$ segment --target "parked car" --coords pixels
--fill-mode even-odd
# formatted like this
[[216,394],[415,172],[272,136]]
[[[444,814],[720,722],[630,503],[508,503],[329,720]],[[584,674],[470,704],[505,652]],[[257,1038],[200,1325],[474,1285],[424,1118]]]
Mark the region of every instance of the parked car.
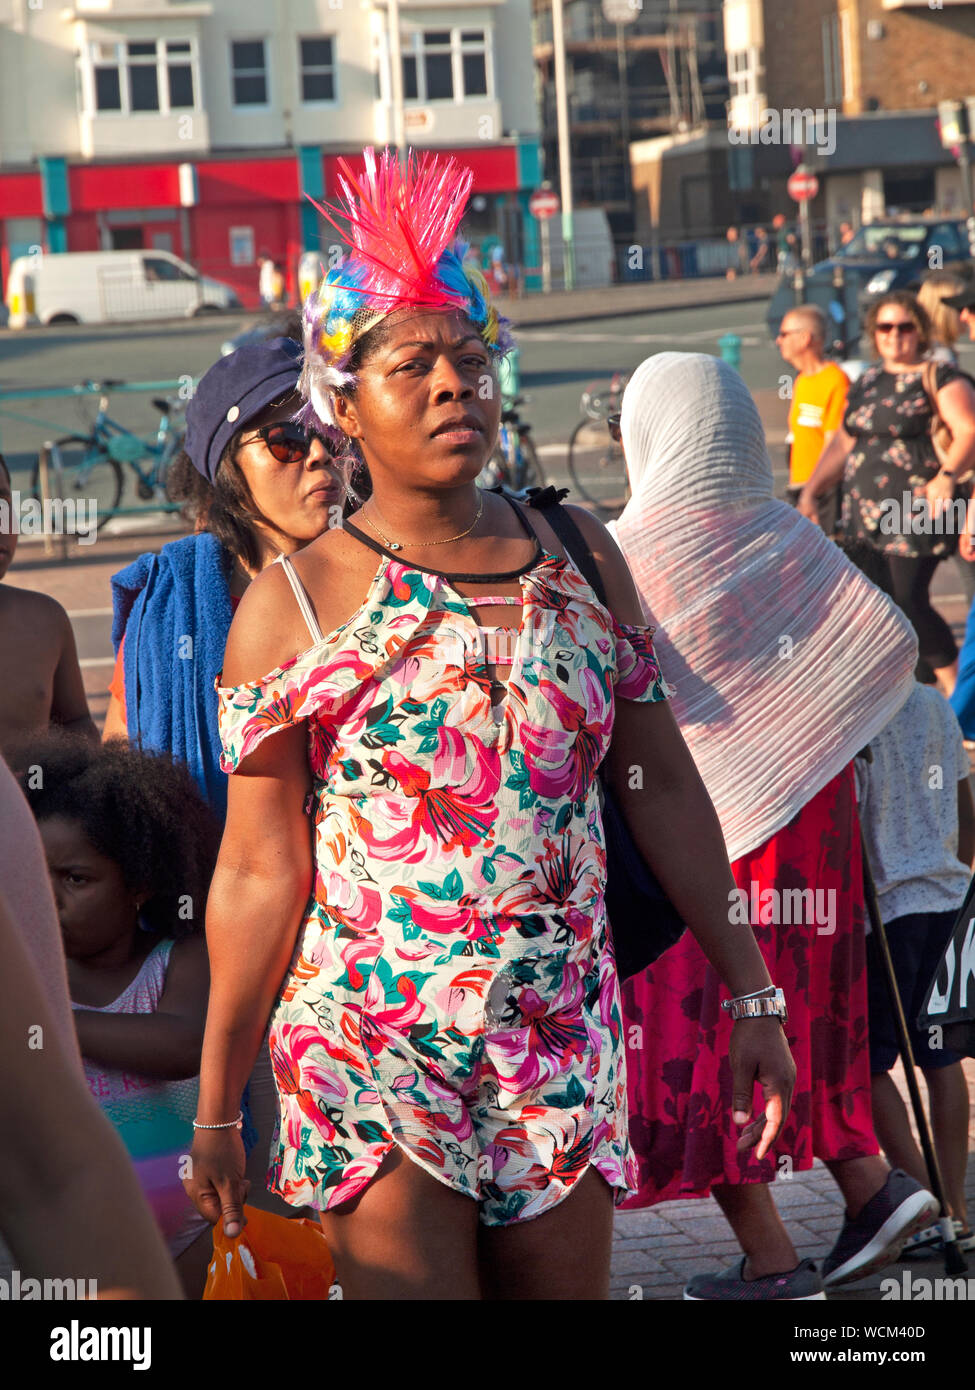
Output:
[[[805,278],[805,299],[828,311],[837,298],[834,282],[835,267],[843,268],[845,283],[845,309],[848,320],[847,343],[854,344],[870,300],[893,289],[916,290],[929,269],[951,270],[966,279],[975,278],[975,249],[970,245],[968,228],[964,219],[939,217],[885,218],[861,227],[851,241],[808,271]],[[771,335],[777,334],[783,316],[797,301],[793,275],[783,277],[768,306],[767,321]]]
[[86,324],[192,316],[242,307],[236,293],[231,286],[199,275],[195,269],[172,253],[159,250],[48,253],[14,259],[8,277],[6,297],[11,328],[22,328],[32,324]]

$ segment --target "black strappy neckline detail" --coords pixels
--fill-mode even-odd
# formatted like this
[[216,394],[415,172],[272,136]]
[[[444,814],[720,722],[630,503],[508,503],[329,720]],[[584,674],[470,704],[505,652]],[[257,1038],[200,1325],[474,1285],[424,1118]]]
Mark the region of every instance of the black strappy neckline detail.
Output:
[[520,578],[534,568],[545,553],[537,534],[530,526],[516,503],[501,492],[503,499],[510,504],[526,534],[535,541],[535,550],[533,556],[523,567],[507,572],[485,573],[449,573],[427,567],[412,561],[405,561],[395,552],[369,537],[347,519],[343,523],[343,528],[371,549],[387,556],[408,568],[435,575],[450,583],[461,582],[495,582]]

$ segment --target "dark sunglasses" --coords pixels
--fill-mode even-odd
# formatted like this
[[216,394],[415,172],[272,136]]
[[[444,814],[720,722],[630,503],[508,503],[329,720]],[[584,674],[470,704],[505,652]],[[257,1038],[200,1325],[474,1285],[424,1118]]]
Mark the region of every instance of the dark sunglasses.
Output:
[[912,333],[917,331],[917,325],[910,321],[904,321],[893,323],[877,323],[875,332],[885,334],[896,330],[906,334]]
[[[316,432],[307,432],[295,422],[285,421],[270,424],[258,428],[254,437],[259,437],[277,462],[285,464],[295,463],[307,458],[313,440],[317,438],[325,445],[324,439]],[[250,443],[252,439],[242,439],[241,443]]]

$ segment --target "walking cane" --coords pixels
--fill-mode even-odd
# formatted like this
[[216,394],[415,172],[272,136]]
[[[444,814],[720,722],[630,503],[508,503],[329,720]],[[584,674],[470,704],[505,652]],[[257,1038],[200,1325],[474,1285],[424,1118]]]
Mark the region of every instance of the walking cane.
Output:
[[948,1212],[943,1181],[916,1075],[913,1051],[878,901],[865,841],[861,827],[861,845],[864,893],[872,929],[876,937],[884,971],[886,986],[897,1030],[899,1050],[905,1073],[913,1112],[929,1177],[930,1189],[940,1204],[941,1214],[937,1223],[943,1240],[945,1256],[944,1267],[947,1275],[961,1275],[967,1271],[967,1263],[957,1244],[953,1221]]

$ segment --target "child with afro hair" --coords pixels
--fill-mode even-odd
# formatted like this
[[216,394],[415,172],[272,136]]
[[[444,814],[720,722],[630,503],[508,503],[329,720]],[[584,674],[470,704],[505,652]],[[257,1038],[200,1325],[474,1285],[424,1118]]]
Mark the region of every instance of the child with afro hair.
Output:
[[140,753],[121,739],[102,745],[53,729],[18,746],[14,762],[44,845],[66,955],[69,989],[88,1084],[125,1143],[189,1296],[201,1296],[210,1249],[209,1226],[184,1195],[181,1163],[192,1141],[209,979],[205,942],[200,928],[219,841],[218,825],[186,769],[166,755]]

